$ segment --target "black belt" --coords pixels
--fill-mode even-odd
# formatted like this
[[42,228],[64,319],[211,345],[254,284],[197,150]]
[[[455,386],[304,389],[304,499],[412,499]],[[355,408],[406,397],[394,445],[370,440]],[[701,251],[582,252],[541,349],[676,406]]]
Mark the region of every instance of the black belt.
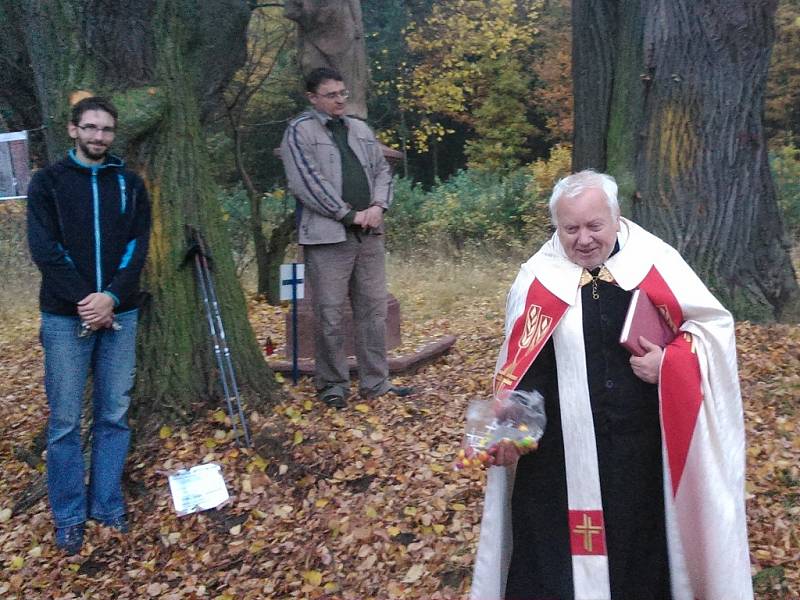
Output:
[[365,229],[358,225],[346,225],[346,231],[354,234],[358,238],[365,235],[379,235],[381,234],[373,229]]

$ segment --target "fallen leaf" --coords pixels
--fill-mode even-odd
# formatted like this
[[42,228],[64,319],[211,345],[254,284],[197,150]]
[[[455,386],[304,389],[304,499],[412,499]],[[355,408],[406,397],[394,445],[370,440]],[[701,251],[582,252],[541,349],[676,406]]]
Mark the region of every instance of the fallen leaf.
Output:
[[303,571],[302,575],[305,581],[312,585],[316,586],[320,586],[322,579],[322,573],[316,570],[312,570],[308,571]]
[[406,573],[403,579],[403,583],[413,583],[419,580],[422,575],[424,571],[424,565],[417,563],[412,566]]

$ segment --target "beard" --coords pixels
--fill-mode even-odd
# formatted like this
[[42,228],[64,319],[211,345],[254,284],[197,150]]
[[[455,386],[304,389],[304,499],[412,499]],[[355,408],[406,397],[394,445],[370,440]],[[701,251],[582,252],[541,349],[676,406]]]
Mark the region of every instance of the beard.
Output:
[[92,160],[100,160],[105,158],[108,153],[109,146],[105,144],[102,148],[102,151],[99,152],[92,150],[90,146],[80,140],[77,140],[77,143],[83,155]]

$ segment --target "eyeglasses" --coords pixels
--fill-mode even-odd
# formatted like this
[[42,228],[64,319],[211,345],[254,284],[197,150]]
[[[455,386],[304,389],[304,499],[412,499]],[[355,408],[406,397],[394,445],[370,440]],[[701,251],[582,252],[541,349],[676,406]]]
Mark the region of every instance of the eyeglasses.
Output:
[[88,124],[86,125],[77,125],[76,127],[87,133],[92,134],[96,134],[98,131],[105,135],[111,135],[115,133],[115,127],[99,127],[93,124]]
[[331,92],[324,94],[315,94],[322,97],[328,100],[332,100],[338,97],[344,100],[348,99],[350,95],[349,91],[345,89],[340,91]]

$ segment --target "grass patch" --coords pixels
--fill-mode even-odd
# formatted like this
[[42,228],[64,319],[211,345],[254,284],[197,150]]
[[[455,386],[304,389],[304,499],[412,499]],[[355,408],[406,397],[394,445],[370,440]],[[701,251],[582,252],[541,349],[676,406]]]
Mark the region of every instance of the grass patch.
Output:
[[38,325],[38,290],[40,278],[38,270],[31,260],[27,244],[25,212],[25,202],[15,201],[0,202],[0,321],[4,324],[0,338],[5,340],[12,339],[22,333],[28,333]]
[[464,251],[460,256],[433,256],[423,253],[411,253],[407,252],[389,253],[387,260],[387,274],[390,292],[398,299],[405,319],[427,320],[458,315],[466,307],[478,304],[484,305],[486,318],[493,318],[504,313],[506,293],[517,273],[521,262],[526,258],[502,251],[483,248]]

